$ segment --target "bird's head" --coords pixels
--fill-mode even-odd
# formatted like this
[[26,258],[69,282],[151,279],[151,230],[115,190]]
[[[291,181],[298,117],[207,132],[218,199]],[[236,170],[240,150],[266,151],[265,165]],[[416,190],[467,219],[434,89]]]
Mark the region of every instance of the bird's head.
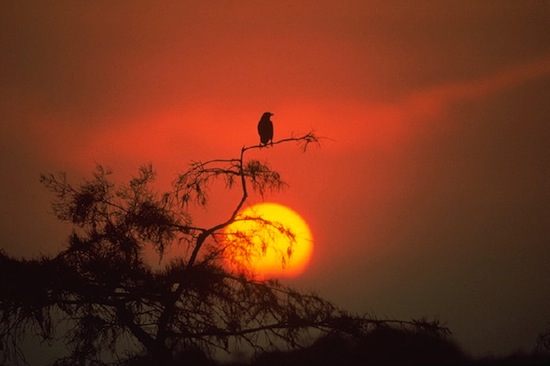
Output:
[[262,117],[264,118],[268,118],[274,115],[273,113],[269,112],[265,112]]

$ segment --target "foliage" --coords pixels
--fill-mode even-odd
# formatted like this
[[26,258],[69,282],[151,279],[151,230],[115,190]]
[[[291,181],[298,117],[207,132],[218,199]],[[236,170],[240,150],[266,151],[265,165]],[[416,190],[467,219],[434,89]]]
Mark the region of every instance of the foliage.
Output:
[[543,332],[538,336],[537,341],[537,348],[542,351],[550,351],[550,330],[545,330],[547,331]]
[[[195,162],[173,182],[172,192],[160,194],[151,187],[156,175],[151,166],[143,166],[128,184],[114,184],[109,170],[98,167],[92,178],[76,187],[63,175],[42,174],[41,181],[54,194],[53,211],[60,220],[71,223],[74,229],[68,240],[67,248],[54,257],[31,260],[18,260],[0,252],[0,322],[1,350],[5,360],[16,361],[23,358],[17,344],[30,329],[43,341],[53,342],[58,324],[68,323],[70,330],[63,335],[71,354],[57,361],[58,365],[93,365],[106,363],[113,357],[121,362],[142,351],[152,364],[169,365],[178,353],[195,349],[211,356],[218,350],[229,350],[233,341],[245,343],[257,350],[267,350],[280,343],[293,347],[300,346],[310,328],[328,332],[364,333],[375,327],[390,323],[371,318],[351,316],[315,294],[299,292],[274,281],[256,281],[240,273],[229,271],[224,263],[225,248],[232,243],[225,239],[224,228],[236,220],[255,220],[249,217],[240,217],[239,212],[249,195],[249,189],[262,195],[285,186],[278,173],[257,160],[245,160],[246,152],[262,146],[243,147],[238,158]],[[216,179],[223,179],[228,189],[238,187],[240,198],[225,220],[211,227],[201,227],[193,223],[190,213],[191,206],[203,206],[209,203],[208,189]],[[183,246],[180,257],[154,268],[145,258],[145,251],[154,249],[161,259],[167,248],[175,245]],[[317,143],[317,138],[312,133],[277,141],[272,144],[298,142],[304,149],[311,143]],[[447,330],[436,322],[407,323],[415,328],[437,333]],[[262,220],[262,224],[277,228],[292,240],[292,231],[279,228],[278,223]],[[123,347],[129,340],[140,347],[132,355]]]
[[319,338],[311,346],[286,352],[275,351],[262,354],[257,357],[252,364],[254,366],[285,365],[289,366],[308,365],[324,366],[335,365],[460,365],[470,364],[468,357],[450,340],[437,334],[420,332],[416,328],[382,326],[378,326],[370,332],[352,337],[342,334],[329,334]]

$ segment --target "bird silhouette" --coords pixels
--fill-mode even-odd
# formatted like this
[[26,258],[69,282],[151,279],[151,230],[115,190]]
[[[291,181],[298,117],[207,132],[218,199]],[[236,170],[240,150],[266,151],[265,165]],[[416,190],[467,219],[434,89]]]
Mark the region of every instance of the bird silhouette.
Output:
[[258,124],[258,131],[260,138],[260,145],[267,145],[271,141],[273,144],[273,124],[270,118],[273,114],[269,112],[265,112],[262,116]]

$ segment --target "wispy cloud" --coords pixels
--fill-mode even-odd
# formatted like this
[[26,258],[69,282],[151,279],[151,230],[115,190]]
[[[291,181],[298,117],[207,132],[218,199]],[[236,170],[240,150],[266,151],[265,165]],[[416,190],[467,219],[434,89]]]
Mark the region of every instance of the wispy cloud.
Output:
[[477,100],[515,87],[521,84],[538,78],[550,76],[550,55],[548,57],[531,62],[517,65],[501,70],[491,75],[472,80],[460,81],[435,87],[409,95],[405,100],[406,109],[420,115],[430,115],[444,112],[446,108],[456,101],[465,100]]
[[376,148],[391,149],[398,146],[406,139],[414,138],[419,133],[425,133],[430,121],[444,117],[451,107],[460,101],[481,102],[486,98],[519,86],[524,83],[538,79],[550,77],[550,56],[533,61],[515,65],[476,79],[458,81],[435,86],[427,89],[414,91],[406,95],[398,101],[378,104],[360,104],[354,102],[354,106],[347,107],[360,122],[352,125],[346,138],[351,140],[354,146],[360,144],[369,148]]

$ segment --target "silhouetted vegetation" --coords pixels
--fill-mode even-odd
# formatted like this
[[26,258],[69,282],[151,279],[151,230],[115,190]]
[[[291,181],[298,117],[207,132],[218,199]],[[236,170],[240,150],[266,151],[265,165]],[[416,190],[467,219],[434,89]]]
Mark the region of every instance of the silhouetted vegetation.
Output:
[[529,354],[520,352],[501,357],[486,357],[478,359],[473,358],[463,351],[457,343],[441,333],[424,332],[414,328],[393,327],[386,324],[374,329],[369,333],[352,337],[346,334],[332,334],[319,338],[312,346],[287,352],[271,352],[260,355],[250,365],[255,366],[270,366],[281,365],[296,366],[300,365],[319,366],[340,365],[344,366],[393,365],[490,365],[496,366],[515,365],[550,365],[550,355],[546,352],[534,352]]
[[[44,174],[41,182],[54,193],[53,210],[58,219],[74,225],[66,249],[54,256],[29,260],[10,257],[7,253],[0,251],[0,350],[3,361],[12,364],[25,360],[19,345],[29,334],[45,342],[52,342],[60,337],[55,332],[67,328],[62,338],[69,351],[66,356],[56,361],[55,365],[98,365],[112,363],[123,365],[157,365],[214,364],[213,357],[219,351],[229,351],[236,342],[257,352],[254,364],[267,365],[282,362],[286,364],[337,364],[360,362],[400,362],[406,357],[426,363],[462,360],[463,356],[458,348],[446,340],[449,330],[435,321],[396,321],[349,314],[314,293],[297,291],[273,280],[255,281],[245,273],[228,269],[225,248],[233,243],[225,237],[224,228],[236,220],[257,220],[278,230],[288,238],[289,250],[293,244],[292,230],[264,219],[238,216],[251,190],[261,195],[285,186],[278,173],[257,160],[245,160],[246,152],[263,146],[242,147],[239,157],[194,163],[174,181],[170,192],[160,194],[153,189],[155,174],[151,166],[143,166],[129,184],[115,184],[108,169],[98,167],[92,178],[79,185],[71,184],[65,175]],[[193,223],[192,207],[209,205],[209,188],[215,179],[223,180],[227,189],[237,188],[240,193],[238,201],[228,211],[227,218],[214,226],[206,227]],[[161,261],[168,247],[176,247],[181,254],[162,265],[154,266],[145,259],[145,252],[155,250]],[[313,134],[274,141],[272,145],[296,141],[304,148],[318,140]],[[270,353],[274,348],[298,349],[309,344],[313,335],[325,335],[310,347],[288,353]],[[281,255],[291,255],[291,249]]]
[[381,326],[365,334],[353,337],[340,334],[331,334],[319,339],[310,347],[286,353],[280,352],[265,354],[257,358],[253,364],[258,366],[293,365],[398,365],[453,365],[467,363],[467,358],[457,346],[439,333],[426,332],[415,329],[406,329],[387,326]]

